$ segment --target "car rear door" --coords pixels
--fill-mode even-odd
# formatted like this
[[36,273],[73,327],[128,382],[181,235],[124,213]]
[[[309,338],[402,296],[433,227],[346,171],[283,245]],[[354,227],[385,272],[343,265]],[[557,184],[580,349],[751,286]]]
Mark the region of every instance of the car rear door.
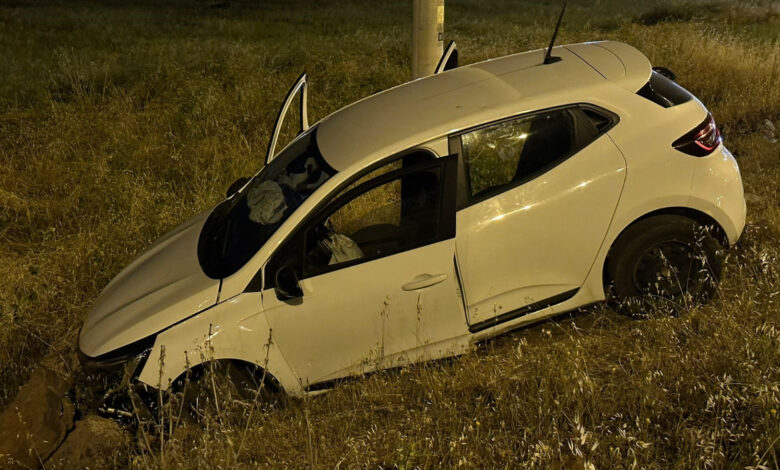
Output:
[[[425,346],[445,338],[467,334],[467,327],[455,272],[455,196],[456,158],[452,156],[412,165],[400,165],[336,195],[303,224],[274,255],[266,266],[263,305],[276,344],[306,390],[325,388],[335,379],[423,359]],[[299,279],[300,297],[281,301],[277,295],[275,274],[291,268]]]
[[573,296],[584,282],[604,239],[620,195],[625,175],[625,161],[616,146],[606,134],[606,130],[617,122],[617,116],[606,111],[588,107],[570,106],[522,116],[467,131],[450,139],[450,145],[460,156],[459,209],[457,213],[457,258],[466,299],[470,331],[475,332],[560,302]]

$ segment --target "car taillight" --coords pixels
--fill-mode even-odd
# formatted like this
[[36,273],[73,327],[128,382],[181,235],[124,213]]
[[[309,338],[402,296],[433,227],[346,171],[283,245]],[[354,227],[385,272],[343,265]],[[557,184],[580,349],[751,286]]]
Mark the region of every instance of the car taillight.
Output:
[[722,137],[711,114],[708,113],[707,118],[698,126],[678,139],[673,144],[674,148],[688,154],[695,156],[704,156],[708,155],[714,151],[722,141]]

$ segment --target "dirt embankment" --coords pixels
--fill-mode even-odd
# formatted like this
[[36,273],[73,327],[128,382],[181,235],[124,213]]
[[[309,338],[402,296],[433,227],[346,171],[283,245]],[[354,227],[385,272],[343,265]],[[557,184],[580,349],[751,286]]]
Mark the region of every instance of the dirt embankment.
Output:
[[74,384],[74,372],[78,365],[75,358],[64,358],[54,355],[44,359],[26,384],[22,386],[14,401],[0,414],[0,469],[57,468],[113,468],[117,466],[121,444],[129,442],[129,436],[115,421],[90,414],[83,416],[78,412],[71,397]]

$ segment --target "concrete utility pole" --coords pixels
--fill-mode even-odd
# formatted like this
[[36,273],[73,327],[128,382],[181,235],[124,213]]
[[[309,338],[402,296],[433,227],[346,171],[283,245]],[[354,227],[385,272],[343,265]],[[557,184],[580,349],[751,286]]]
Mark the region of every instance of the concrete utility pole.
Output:
[[434,71],[443,52],[444,0],[414,0],[413,5],[412,56],[412,79],[431,75]]

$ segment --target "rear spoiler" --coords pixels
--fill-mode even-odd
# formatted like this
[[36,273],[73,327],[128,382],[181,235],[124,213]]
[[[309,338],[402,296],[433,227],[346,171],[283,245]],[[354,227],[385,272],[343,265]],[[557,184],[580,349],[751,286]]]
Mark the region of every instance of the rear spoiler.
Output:
[[643,87],[649,81],[652,71],[652,67],[650,62],[644,54],[632,46],[617,41],[600,41],[594,42],[564,46],[587,63],[606,79],[634,93]]

